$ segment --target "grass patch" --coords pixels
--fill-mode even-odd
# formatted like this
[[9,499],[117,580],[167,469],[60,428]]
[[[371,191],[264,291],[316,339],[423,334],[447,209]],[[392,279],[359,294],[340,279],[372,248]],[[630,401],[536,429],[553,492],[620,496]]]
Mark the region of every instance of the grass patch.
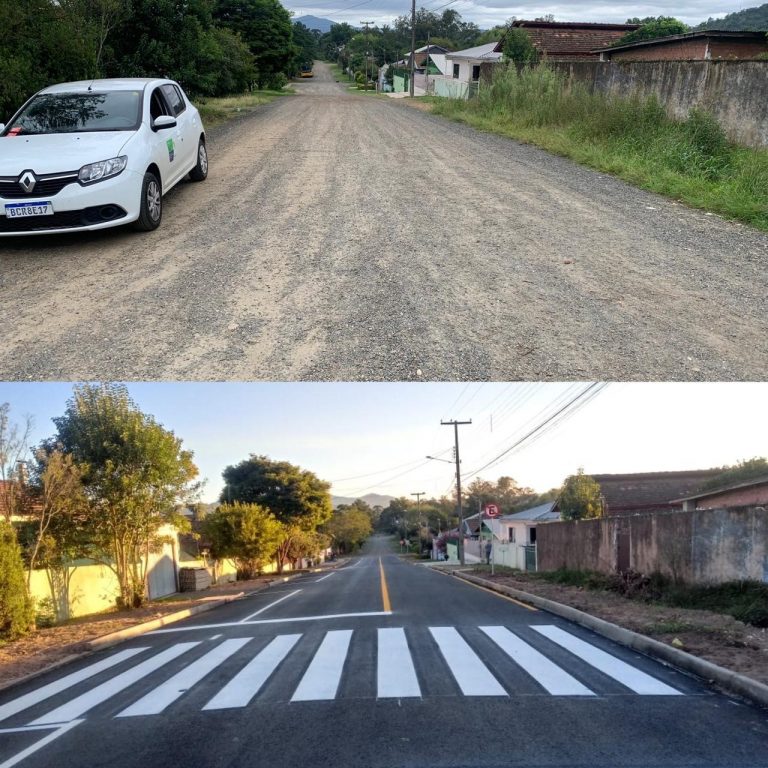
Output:
[[541,581],[592,590],[615,592],[627,598],[677,608],[709,611],[733,616],[737,620],[759,627],[768,627],[768,584],[754,581],[736,581],[710,586],[690,585],[678,583],[661,574],[644,575],[632,572],[625,574],[605,574],[588,571],[561,569],[553,572],[541,572],[529,575]]
[[280,97],[294,94],[291,90],[284,89],[279,91],[266,90],[250,92],[242,95],[203,99],[199,99],[196,104],[206,129],[229,121],[234,118],[248,113],[263,105],[271,102]]
[[482,89],[475,100],[431,99],[433,112],[483,130],[533,144],[601,171],[615,175],[635,185],[764,230],[768,230],[768,151],[748,149],[729,143],[722,129],[710,115],[695,109],[685,121],[672,121],[656,99],[621,98],[589,92],[582,84],[568,84],[563,76],[542,64],[533,69],[497,68],[492,84]]

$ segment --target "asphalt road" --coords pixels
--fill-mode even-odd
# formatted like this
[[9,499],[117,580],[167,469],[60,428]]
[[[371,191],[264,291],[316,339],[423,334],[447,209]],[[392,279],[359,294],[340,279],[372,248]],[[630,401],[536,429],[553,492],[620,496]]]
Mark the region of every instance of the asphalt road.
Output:
[[374,537],[365,555],[332,572],[302,576],[278,587],[106,650],[0,695],[0,766],[34,768],[197,766],[332,766],[339,768],[422,766],[591,766],[647,768],[651,766],[753,768],[767,765],[768,721],[765,712],[713,692],[701,682],[543,612],[537,611],[388,554],[386,541]]
[[162,229],[144,236],[124,229],[100,233],[0,241],[0,379],[491,380],[599,379],[670,380],[764,379],[768,368],[768,318],[765,282],[768,236],[647,193],[544,152],[437,118],[395,100],[351,93],[319,63],[315,80],[296,84],[297,95],[284,98],[210,136],[211,173],[205,184],[182,184],[168,195]]

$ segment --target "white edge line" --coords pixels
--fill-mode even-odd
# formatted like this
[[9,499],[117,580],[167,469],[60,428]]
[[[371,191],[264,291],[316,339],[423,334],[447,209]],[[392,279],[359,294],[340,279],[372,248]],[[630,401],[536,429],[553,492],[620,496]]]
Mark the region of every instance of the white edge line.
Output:
[[[47,726],[48,730],[53,727],[57,729],[39,741],[31,745],[4,762],[0,764],[0,768],[10,768],[53,741],[76,726],[85,721],[81,719],[76,719],[60,726]],[[24,730],[38,729],[34,726],[31,726]],[[17,731],[22,729],[13,729]]]
[[334,573],[333,572],[314,580],[315,583],[320,582],[334,575]]
[[393,611],[380,611],[378,612],[344,613],[328,615],[323,615],[300,617],[284,618],[214,624],[210,624],[188,627],[180,627],[157,630],[147,633],[146,636],[176,632],[191,631],[206,631],[213,628],[234,627],[253,625],[285,623],[300,622],[346,618],[388,616],[392,615]]
[[237,623],[246,623],[252,618],[264,612],[270,608],[289,598],[302,591],[301,589],[296,589],[260,609],[246,617]]

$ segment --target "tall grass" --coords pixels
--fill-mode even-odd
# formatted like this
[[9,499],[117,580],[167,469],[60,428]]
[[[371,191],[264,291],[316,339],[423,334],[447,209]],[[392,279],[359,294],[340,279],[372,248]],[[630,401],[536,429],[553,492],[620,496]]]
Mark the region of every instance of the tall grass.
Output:
[[478,97],[471,101],[435,99],[433,111],[483,129],[532,143],[600,170],[614,174],[635,184],[710,211],[768,230],[768,152],[739,147],[730,142],[716,120],[704,111],[694,110],[686,120],[676,121],[669,118],[661,104],[654,98],[622,97],[591,92],[581,83],[568,82],[563,75],[545,64],[533,68],[497,67],[492,82],[480,90]]

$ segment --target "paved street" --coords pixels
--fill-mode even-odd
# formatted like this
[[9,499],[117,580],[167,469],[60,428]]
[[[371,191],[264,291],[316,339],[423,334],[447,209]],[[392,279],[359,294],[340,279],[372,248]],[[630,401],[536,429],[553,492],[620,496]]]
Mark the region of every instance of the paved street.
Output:
[[211,173],[204,184],[183,183],[167,196],[162,229],[144,236],[127,230],[0,241],[0,379],[489,380],[605,379],[662,380],[763,380],[768,369],[768,318],[765,282],[768,235],[686,208],[539,150],[443,120],[395,100],[351,93],[320,63],[315,80],[295,84],[296,92],[210,135]]
[[475,766],[767,766],[768,720],[764,712],[717,694],[697,680],[627,650],[572,624],[391,555],[386,540],[374,537],[363,556],[334,571],[304,575],[272,589],[98,653],[0,695],[0,768],[139,766]]

